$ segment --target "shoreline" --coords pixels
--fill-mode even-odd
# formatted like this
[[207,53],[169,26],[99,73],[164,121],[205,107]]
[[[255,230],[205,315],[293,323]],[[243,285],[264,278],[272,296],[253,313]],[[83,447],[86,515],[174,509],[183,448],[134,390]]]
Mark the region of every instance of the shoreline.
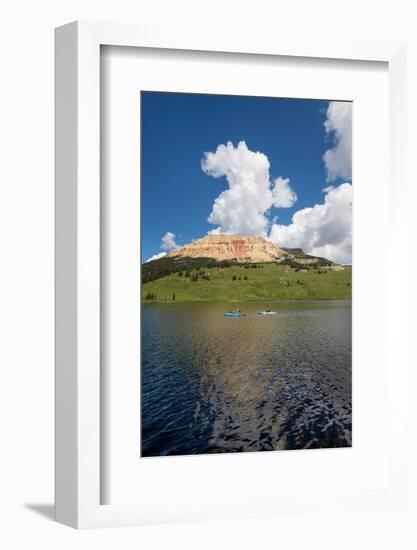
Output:
[[189,303],[203,303],[210,304],[231,303],[235,304],[240,303],[257,303],[261,302],[278,303],[305,303],[324,302],[329,301],[333,302],[338,301],[352,302],[352,298],[328,298],[306,299],[292,299],[282,300],[263,298],[262,299],[240,300],[141,300],[141,305],[164,304],[169,304],[171,305]]

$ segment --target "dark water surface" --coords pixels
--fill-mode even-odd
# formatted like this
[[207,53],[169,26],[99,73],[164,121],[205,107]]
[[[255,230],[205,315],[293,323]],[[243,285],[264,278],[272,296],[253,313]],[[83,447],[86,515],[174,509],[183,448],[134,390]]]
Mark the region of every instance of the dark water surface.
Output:
[[265,303],[247,303],[240,306],[249,314],[242,318],[225,318],[222,313],[230,310],[232,304],[212,303],[188,304],[147,304],[142,307],[142,359],[141,372],[142,412],[142,456],[150,456],[351,446],[352,433],[351,416],[351,301],[317,301],[313,302],[281,302],[268,304],[278,315],[260,316],[255,313],[265,308]]

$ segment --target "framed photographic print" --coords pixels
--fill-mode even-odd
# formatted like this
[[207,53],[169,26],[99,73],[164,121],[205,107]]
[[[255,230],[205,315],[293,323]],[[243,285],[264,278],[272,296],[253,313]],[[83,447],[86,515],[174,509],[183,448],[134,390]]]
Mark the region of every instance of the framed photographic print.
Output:
[[[399,505],[405,498],[403,403],[406,367],[404,338],[405,300],[396,292],[399,280],[405,281],[405,265],[386,220],[388,215],[394,224],[401,214],[390,207],[402,193],[405,108],[403,103],[404,45],[390,42],[294,43],[260,36],[250,44],[243,35],[196,33],[104,23],[73,23],[56,30],[56,519],[75,528],[198,519],[250,517],[317,510]],[[397,257],[396,269],[376,269],[382,257]],[[396,437],[394,445],[385,446],[387,429]]]

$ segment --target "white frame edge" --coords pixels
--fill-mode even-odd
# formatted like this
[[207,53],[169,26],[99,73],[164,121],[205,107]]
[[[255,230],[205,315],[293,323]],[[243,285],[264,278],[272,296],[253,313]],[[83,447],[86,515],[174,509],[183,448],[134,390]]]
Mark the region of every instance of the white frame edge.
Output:
[[[181,33],[176,28],[113,23],[75,22],[55,29],[55,118],[56,122],[55,155],[55,262],[56,266],[55,301],[55,508],[57,521],[76,528],[130,525],[144,522],[144,517],[132,506],[100,505],[100,46],[104,45],[226,52],[388,62],[390,87],[390,181],[406,192],[405,162],[406,90],[406,45],[399,41],[333,41],[289,40],[268,36],[249,36],[244,33],[216,30],[215,39],[209,28],[188,29]],[[404,485],[404,479],[393,472],[391,484],[394,492]],[[399,212],[396,221],[402,235],[407,233]],[[405,464],[398,464],[398,471],[402,472]],[[404,352],[400,359],[406,361],[404,341]],[[271,513],[280,513],[279,505]],[[404,246],[402,259],[406,261]]]

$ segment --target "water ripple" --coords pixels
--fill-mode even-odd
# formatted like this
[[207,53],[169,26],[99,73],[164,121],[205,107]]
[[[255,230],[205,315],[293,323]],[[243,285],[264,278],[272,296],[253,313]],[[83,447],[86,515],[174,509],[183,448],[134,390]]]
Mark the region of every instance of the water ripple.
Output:
[[238,319],[223,318],[222,312],[231,308],[229,304],[199,304],[145,305],[142,312],[142,363],[141,367],[142,425],[142,456],[146,456],[337,447],[351,446],[352,436],[351,403],[351,302],[326,302],[282,303],[274,305],[279,315],[262,318],[255,313],[264,304],[250,304],[247,317]]

